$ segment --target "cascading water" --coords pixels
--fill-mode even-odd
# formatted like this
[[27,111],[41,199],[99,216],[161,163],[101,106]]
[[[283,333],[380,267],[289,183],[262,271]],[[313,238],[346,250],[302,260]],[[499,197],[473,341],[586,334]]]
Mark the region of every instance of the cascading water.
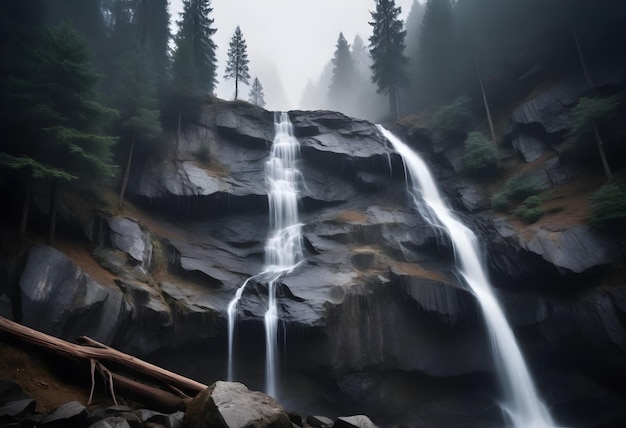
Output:
[[250,278],[238,289],[234,299],[228,304],[228,350],[229,354],[228,371],[228,379],[233,380],[233,363],[232,359],[234,331],[236,316],[236,306],[246,286],[252,278],[267,280],[268,292],[268,309],[264,316],[266,343],[266,393],[276,397],[277,334],[278,318],[278,309],[276,291],[277,282],[280,277],[294,269],[303,258],[301,227],[298,217],[298,190],[302,176],[297,168],[299,157],[299,144],[293,133],[293,127],[286,112],[275,113],[275,135],[270,155],[265,167],[265,173],[268,190],[270,233],[265,246],[265,268],[263,272]]
[[441,197],[433,178],[423,160],[405,144],[382,126],[377,125],[381,132],[403,158],[411,185],[410,191],[421,214],[433,227],[445,229],[453,243],[459,272],[476,297],[482,309],[483,315],[491,337],[491,342],[499,376],[507,401],[502,405],[505,413],[515,428],[546,428],[554,426],[551,416],[544,405],[539,399],[530,375],[511,329],[489,283],[483,261],[481,260],[478,241],[474,233],[457,219]]

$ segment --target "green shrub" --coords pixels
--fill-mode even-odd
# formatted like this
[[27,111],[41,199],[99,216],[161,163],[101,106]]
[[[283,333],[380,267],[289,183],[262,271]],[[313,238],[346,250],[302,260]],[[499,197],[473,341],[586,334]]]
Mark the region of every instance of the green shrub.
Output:
[[541,202],[541,198],[535,195],[529,197],[514,211],[514,215],[527,224],[533,223],[539,220],[543,216],[543,211],[540,207]]
[[470,174],[476,175],[495,171],[498,165],[497,154],[497,150],[494,144],[487,139],[481,132],[472,132],[467,136],[465,143],[465,152],[463,158],[464,169]]
[[498,192],[493,196],[491,200],[491,204],[492,208],[498,211],[502,211],[502,212],[506,211],[511,207],[511,203],[507,197],[500,192]]
[[461,96],[449,105],[443,106],[436,111],[431,124],[432,130],[443,136],[447,136],[453,133],[467,130],[471,116],[469,108],[469,98],[466,96]]
[[604,185],[593,194],[590,199],[591,209],[591,223],[597,226],[607,226],[616,222],[626,220],[626,186],[622,183],[610,183]]
[[[492,208],[500,211],[504,211],[510,208],[513,203],[524,200],[541,192],[541,183],[535,178],[530,178],[519,175],[509,179],[501,191],[493,195],[491,202],[492,202]],[[542,202],[538,199],[537,206]]]

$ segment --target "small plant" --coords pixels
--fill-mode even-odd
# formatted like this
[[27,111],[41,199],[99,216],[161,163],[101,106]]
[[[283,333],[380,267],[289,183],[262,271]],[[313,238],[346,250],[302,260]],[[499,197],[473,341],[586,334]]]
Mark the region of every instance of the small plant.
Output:
[[622,183],[613,182],[604,185],[597,190],[590,198],[591,210],[591,224],[601,227],[610,225],[617,222],[626,220],[626,186]]
[[535,195],[529,197],[514,211],[514,215],[527,224],[532,224],[539,220],[543,216],[543,211],[540,207],[541,202],[541,198]]
[[208,161],[210,158],[210,152],[209,147],[207,143],[202,143],[197,150],[196,153],[197,158],[201,160],[202,161]]
[[[491,202],[492,202],[492,208],[501,211],[509,210],[513,203],[524,200],[541,192],[541,183],[535,178],[530,178],[519,175],[509,179],[501,191],[493,195]],[[539,203],[541,202],[539,198]]]
[[464,168],[469,174],[478,175],[495,171],[498,165],[497,156],[497,150],[494,144],[489,141],[481,132],[471,132],[468,136],[465,142],[465,152],[463,158],[463,162]]

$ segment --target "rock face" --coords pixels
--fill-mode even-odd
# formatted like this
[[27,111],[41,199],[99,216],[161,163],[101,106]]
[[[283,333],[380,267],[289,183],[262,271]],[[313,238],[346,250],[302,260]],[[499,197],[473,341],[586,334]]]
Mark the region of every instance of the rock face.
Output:
[[[284,386],[302,374],[327,388],[325,395],[375,407],[382,413],[397,414],[427,426],[455,426],[444,422],[451,408],[476,426],[498,425],[502,415],[478,415],[475,409],[490,407],[497,390],[489,380],[473,378],[494,371],[489,342],[475,298],[463,285],[456,270],[451,241],[420,217],[406,188],[403,165],[373,124],[328,111],[289,113],[300,144],[300,212],[305,260],[277,281],[281,351]],[[70,340],[79,335],[88,335],[132,354],[159,356],[169,351],[188,374],[208,383],[225,376],[227,308],[237,289],[249,279],[238,304],[235,343],[241,361],[264,352],[263,320],[268,307],[268,278],[264,273],[264,248],[268,233],[268,206],[264,170],[273,138],[274,114],[244,103],[208,103],[197,123],[183,132],[176,161],[173,154],[161,153],[136,168],[128,185],[129,198],[151,213],[121,216],[97,212],[83,228],[91,244],[89,260],[42,245],[33,246],[21,261],[0,260],[0,294],[7,295],[0,308],[29,326]],[[623,284],[595,284],[589,279],[618,268],[624,259],[624,243],[586,227],[529,227],[523,235],[507,219],[491,214],[488,191],[454,174],[460,169],[458,147],[441,143],[436,146],[410,141],[421,148],[454,209],[484,243],[490,275],[512,323],[523,333],[530,355],[555,354],[560,347],[610,350],[616,361],[623,357],[626,305]],[[289,419],[270,401],[235,384],[217,382],[199,400],[196,424],[210,422],[223,426],[269,423],[256,405],[268,405],[279,426]],[[539,158],[551,142],[536,135],[553,136],[566,131],[568,119],[555,107],[559,88],[515,112],[510,138],[529,163]],[[539,168],[528,168],[527,174],[538,179],[546,189],[569,182],[577,173],[554,157]],[[244,422],[227,402],[241,399],[249,411]],[[484,396],[472,398],[476,382],[485,385]],[[367,422],[357,418],[345,423],[368,427]],[[538,372],[546,366],[541,358],[534,359]],[[208,151],[208,158],[197,156],[200,149]],[[626,373],[622,364],[615,364],[619,373]],[[243,373],[256,383],[258,375]],[[420,141],[430,136],[421,132]]]
[[271,397],[262,393],[248,390],[244,384],[218,381],[196,396],[189,405],[183,421],[183,428],[219,427],[224,428],[262,428],[266,427],[277,428],[291,428],[292,424],[286,411]]

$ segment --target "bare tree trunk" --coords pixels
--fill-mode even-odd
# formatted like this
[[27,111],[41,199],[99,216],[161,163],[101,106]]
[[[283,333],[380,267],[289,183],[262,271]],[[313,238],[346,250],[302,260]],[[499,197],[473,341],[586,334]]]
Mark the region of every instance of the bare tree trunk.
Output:
[[177,136],[175,148],[175,160],[178,160],[179,147],[180,139],[181,128],[182,112],[182,103],[179,103],[178,127],[177,132]]
[[208,386],[116,350],[87,337],[78,338],[84,345],[74,344],[32,329],[2,317],[0,317],[0,332],[20,340],[26,343],[55,353],[68,359],[82,361],[88,364],[94,361],[111,363],[111,367],[122,368],[126,372],[130,371],[135,375],[147,376],[155,381],[162,382],[174,392],[165,391],[155,386],[145,384],[116,373],[111,373],[112,380],[116,386],[125,389],[142,398],[169,408],[183,409],[189,400],[189,396],[193,396],[207,388]]
[[575,29],[573,22],[571,26],[579,58],[587,86],[592,90],[595,95],[597,95],[596,89],[591,79],[586,63],[582,50],[576,29]]
[[[487,118],[492,140],[492,142],[497,149],[498,144],[494,126],[493,123],[492,118],[485,91],[481,72],[476,54],[474,54],[476,67],[478,74],[481,91]],[[496,159],[498,163],[498,167],[500,165],[500,161],[496,150]]]
[[595,121],[593,123],[593,129],[597,147],[599,151],[600,156],[604,171],[608,181],[612,180],[613,176],[607,160],[605,152],[603,147],[603,143]]
[[48,245],[52,245],[54,242],[56,226],[56,216],[57,194],[57,189],[58,185],[56,180],[53,180],[51,184],[51,190],[49,212],[49,226],[47,242]]
[[390,112],[394,120],[398,120],[399,118],[399,109],[397,97],[397,91],[396,93],[397,88],[395,86],[390,88],[389,89],[389,96],[390,108]]
[[31,195],[32,187],[32,178],[28,177],[25,187],[25,192],[23,204],[21,214],[20,225],[18,235],[18,240],[20,244],[23,243],[25,236],[27,227],[29,212]]
[[134,134],[132,139],[128,158],[123,179],[119,197],[119,208],[122,209],[123,205],[124,197],[126,189],[128,183],[129,175],[133,156],[135,140]]
[[235,95],[234,100],[236,101],[238,98],[238,80],[239,80],[237,76],[235,76]]

